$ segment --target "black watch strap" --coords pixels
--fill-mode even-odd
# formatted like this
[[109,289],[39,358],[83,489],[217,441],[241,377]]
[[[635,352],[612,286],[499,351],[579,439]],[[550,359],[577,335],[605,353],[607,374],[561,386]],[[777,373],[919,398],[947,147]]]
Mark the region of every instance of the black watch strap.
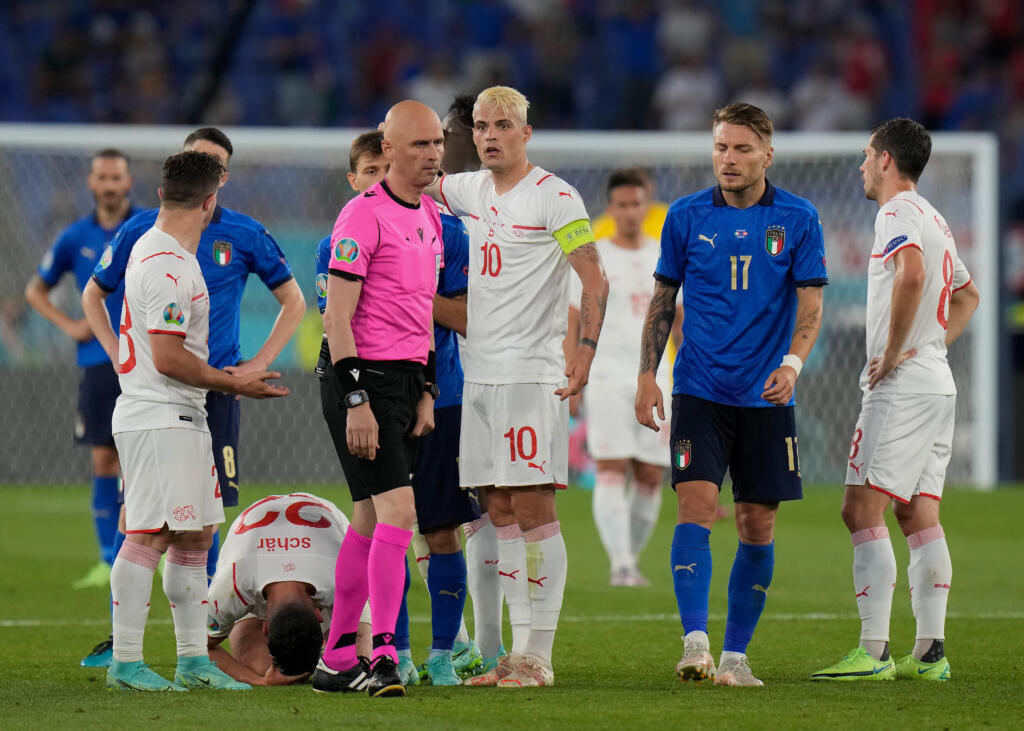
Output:
[[350,409],[369,402],[368,394],[365,390],[359,389],[350,392],[344,396],[343,401],[346,408]]
[[424,388],[424,392],[429,394],[435,402],[439,397],[440,391],[439,386],[435,383],[426,383]]

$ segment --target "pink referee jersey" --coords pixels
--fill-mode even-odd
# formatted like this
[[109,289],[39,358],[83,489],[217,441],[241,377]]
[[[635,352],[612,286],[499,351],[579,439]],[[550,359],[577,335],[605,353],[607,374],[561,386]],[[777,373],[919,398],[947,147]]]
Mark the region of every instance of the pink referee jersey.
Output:
[[424,195],[419,205],[411,205],[395,197],[382,180],[345,205],[337,219],[331,237],[332,249],[329,274],[363,282],[362,291],[351,322],[358,357],[368,360],[405,360],[426,363],[433,323],[432,307],[439,271],[443,264],[442,228],[436,203]]

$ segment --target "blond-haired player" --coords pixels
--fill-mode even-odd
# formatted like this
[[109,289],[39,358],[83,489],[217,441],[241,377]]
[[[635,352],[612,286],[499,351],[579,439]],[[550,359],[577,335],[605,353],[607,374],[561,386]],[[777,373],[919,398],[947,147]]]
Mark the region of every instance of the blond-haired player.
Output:
[[[513,634],[512,651],[490,672],[470,680],[470,684],[515,687],[552,685],[554,681],[551,653],[565,586],[567,558],[555,507],[555,490],[566,487],[568,472],[568,399],[586,384],[604,317],[608,286],[583,202],[573,186],[529,162],[526,148],[533,131],[527,120],[528,100],[517,90],[499,85],[480,92],[473,109],[473,138],[485,170],[442,177],[432,193],[456,215],[469,218],[471,231],[467,339],[460,453],[461,486],[486,490],[489,512],[499,538],[499,574],[509,611]],[[561,345],[567,330],[570,266],[582,280],[580,349],[566,365]]]
[[[814,680],[887,680],[895,677],[947,681],[951,670],[944,652],[944,618],[953,569],[938,514],[954,431],[956,389],[946,356],[948,346],[962,333],[977,306],[980,296],[958,254],[952,234],[943,217],[916,191],[916,184],[931,154],[931,135],[918,123],[902,117],[884,122],[873,129],[861,168],[866,197],[878,203],[874,242],[868,270],[866,362],[860,378],[863,399],[850,450],[842,515],[854,545],[853,574],[861,626],[860,645],[838,663],[811,675]],[[894,662],[889,651],[889,622],[897,565],[883,515],[890,502],[910,550],[909,583],[917,630],[913,652]]]

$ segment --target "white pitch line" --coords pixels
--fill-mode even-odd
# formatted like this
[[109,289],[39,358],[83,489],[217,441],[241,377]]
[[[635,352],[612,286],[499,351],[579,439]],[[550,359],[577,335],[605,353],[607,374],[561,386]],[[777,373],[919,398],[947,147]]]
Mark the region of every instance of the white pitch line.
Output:
[[[680,619],[676,613],[649,613],[645,614],[604,615],[564,615],[559,618],[561,623],[633,623],[676,622]],[[4,619],[0,620],[0,628],[20,628],[109,626],[109,619],[83,619],[74,620]],[[763,615],[762,621],[845,621],[858,619],[858,615],[851,613],[779,613]],[[952,612],[947,614],[947,619],[981,620],[1002,619],[1024,619],[1024,611],[1005,611],[1003,612]],[[430,623],[430,616],[420,615],[409,617],[412,623]],[[171,619],[155,619],[147,621],[147,625],[172,625]],[[723,614],[710,614],[709,619],[713,621],[724,621],[727,617]]]

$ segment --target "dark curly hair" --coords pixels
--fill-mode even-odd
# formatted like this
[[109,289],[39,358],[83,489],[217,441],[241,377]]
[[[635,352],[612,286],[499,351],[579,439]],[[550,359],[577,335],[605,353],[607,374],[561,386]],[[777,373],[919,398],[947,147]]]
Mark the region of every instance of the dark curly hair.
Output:
[[268,649],[275,665],[283,674],[292,676],[312,672],[318,662],[323,642],[323,636],[320,624],[312,608],[296,603],[286,605],[276,612],[268,623]]

